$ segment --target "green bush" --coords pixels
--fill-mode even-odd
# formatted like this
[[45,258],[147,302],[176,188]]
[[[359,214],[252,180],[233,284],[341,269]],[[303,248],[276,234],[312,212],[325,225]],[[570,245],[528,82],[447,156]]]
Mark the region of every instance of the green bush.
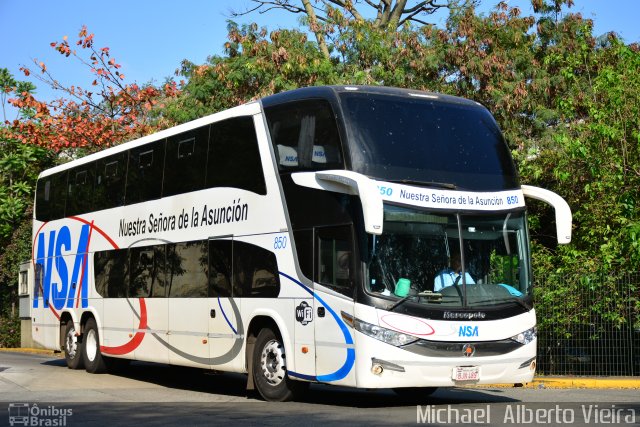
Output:
[[19,317],[15,316],[13,317],[0,317],[0,348],[15,348],[20,347],[20,322]]

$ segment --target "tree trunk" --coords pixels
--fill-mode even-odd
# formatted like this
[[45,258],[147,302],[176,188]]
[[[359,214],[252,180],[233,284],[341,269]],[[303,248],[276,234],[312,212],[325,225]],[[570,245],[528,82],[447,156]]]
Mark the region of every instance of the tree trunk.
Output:
[[311,29],[314,33],[320,49],[324,57],[328,59],[330,58],[329,51],[322,30],[321,30],[314,10],[310,3],[310,0],[302,0],[307,14],[309,18],[309,23]]

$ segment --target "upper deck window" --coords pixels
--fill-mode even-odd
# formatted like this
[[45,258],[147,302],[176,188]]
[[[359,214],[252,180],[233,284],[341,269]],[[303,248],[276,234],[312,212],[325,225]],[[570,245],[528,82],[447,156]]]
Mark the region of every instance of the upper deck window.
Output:
[[63,171],[38,180],[36,191],[36,218],[40,221],[48,221],[64,217],[67,193],[67,183],[68,171]]
[[211,125],[210,140],[207,163],[206,187],[229,187],[242,189],[266,196],[266,186],[253,118],[249,116],[241,116],[215,123]]
[[516,174],[509,150],[494,119],[486,109],[472,104],[458,104],[435,99],[414,98],[363,93],[343,93],[342,98],[352,160],[353,170],[369,176],[389,181],[414,181],[426,183],[433,182],[452,184],[461,189],[492,191],[518,187]]
[[152,143],[143,145],[129,150],[129,155],[126,188],[125,199],[126,204],[133,204],[161,198],[165,150],[165,138]]
[[209,135],[209,125],[207,125],[196,129],[178,134],[167,139],[166,154],[166,158],[164,170],[163,197],[171,196],[184,193],[203,189],[205,184],[208,145]]
[[267,108],[266,115],[277,158],[279,171],[339,169],[343,167],[340,139],[335,116],[328,102],[320,99],[314,99],[298,102],[294,102]]

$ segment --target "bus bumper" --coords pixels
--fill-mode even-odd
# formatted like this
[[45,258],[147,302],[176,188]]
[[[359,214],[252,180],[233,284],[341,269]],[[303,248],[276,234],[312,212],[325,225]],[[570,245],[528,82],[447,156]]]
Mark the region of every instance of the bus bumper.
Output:
[[[356,349],[356,377],[357,387],[364,388],[429,387],[448,387],[478,384],[514,384],[531,382],[535,373],[536,361],[536,340],[515,350],[505,354],[494,356],[478,357],[425,357],[381,342],[358,333],[358,343],[365,344]],[[470,380],[462,380],[456,379],[465,376],[474,377]]]

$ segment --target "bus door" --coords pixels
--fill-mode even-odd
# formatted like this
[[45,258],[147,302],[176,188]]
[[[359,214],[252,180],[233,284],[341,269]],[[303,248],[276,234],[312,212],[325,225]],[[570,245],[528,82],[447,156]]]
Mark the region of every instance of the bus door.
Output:
[[314,273],[316,285],[314,303],[314,314],[316,358],[316,371],[318,380],[337,384],[349,382],[355,374],[349,369],[354,357],[354,349],[353,330],[343,321],[342,312],[353,317],[354,309],[354,290],[355,286],[354,273],[354,248],[352,227],[348,225],[341,226],[321,227],[315,228],[314,263]]
[[237,276],[242,273],[234,271],[234,254],[235,248],[233,236],[221,236],[209,239],[209,294],[208,321],[210,362],[213,368],[219,368],[230,363],[239,352],[242,346],[241,331],[238,331],[237,319],[240,312],[240,295],[234,295],[234,282],[241,280]]

